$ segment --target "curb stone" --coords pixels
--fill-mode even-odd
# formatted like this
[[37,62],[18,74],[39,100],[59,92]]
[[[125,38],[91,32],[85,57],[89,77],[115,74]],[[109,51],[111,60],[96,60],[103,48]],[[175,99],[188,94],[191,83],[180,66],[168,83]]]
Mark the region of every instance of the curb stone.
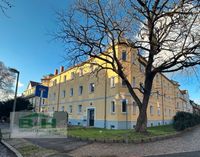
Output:
[[10,150],[18,157],[23,157],[21,153],[12,146],[6,142],[2,139],[0,142],[4,145]]

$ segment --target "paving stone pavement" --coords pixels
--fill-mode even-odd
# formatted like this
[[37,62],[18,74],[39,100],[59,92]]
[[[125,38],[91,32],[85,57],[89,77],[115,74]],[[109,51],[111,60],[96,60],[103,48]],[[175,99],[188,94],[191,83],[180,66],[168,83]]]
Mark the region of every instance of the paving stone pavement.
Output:
[[177,137],[160,141],[152,142],[153,143],[133,144],[109,144],[93,143],[82,147],[77,149],[70,152],[69,155],[77,157],[88,156],[96,157],[105,156],[112,156],[110,155],[121,157],[130,157],[147,156],[164,154],[168,154],[184,152],[199,151],[200,149],[200,127],[197,127],[197,128],[191,131],[189,131]]
[[16,155],[9,150],[2,144],[0,142],[0,157],[16,157]]

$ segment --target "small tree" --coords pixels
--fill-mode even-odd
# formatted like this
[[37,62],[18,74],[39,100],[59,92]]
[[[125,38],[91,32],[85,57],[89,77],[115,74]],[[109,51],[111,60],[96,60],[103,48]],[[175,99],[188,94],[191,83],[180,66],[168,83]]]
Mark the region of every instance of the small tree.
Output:
[[[80,0],[74,4],[69,12],[59,12],[58,17],[60,29],[56,35],[57,38],[62,40],[66,45],[67,53],[67,57],[76,64],[85,61],[86,63],[88,57],[101,60],[109,66],[102,66],[102,64],[95,63],[99,69],[100,70],[109,69],[115,72],[125,83],[132,97],[136,102],[139,108],[139,114],[136,126],[136,131],[141,132],[146,132],[147,124],[147,108],[152,88],[153,79],[157,73],[172,72],[185,69],[186,68],[200,64],[200,54],[199,50],[200,46],[200,29],[199,25],[200,21],[200,2],[196,0],[157,0],[153,1],[149,0],[125,0],[113,1],[107,0],[103,1],[97,0],[90,0],[86,1]],[[143,96],[142,100],[139,99],[131,85],[131,83],[123,69],[125,68],[117,54],[116,44],[122,44],[138,50],[140,57],[145,58],[145,74],[144,84],[142,92]],[[113,54],[106,53],[106,48],[111,47]],[[88,62],[90,64],[94,64],[94,63]]]
[[10,97],[8,96],[13,93],[12,86],[13,88],[14,79],[14,77],[15,79],[14,74],[12,74],[9,70],[3,63],[3,62],[0,61],[0,99],[4,99],[3,100]]
[[[1,117],[5,117],[9,118],[10,114],[10,112],[12,112],[13,111],[13,107],[14,99],[10,99],[5,101],[0,101],[0,120],[1,118]],[[18,99],[17,97],[16,109],[15,111],[25,111],[29,110],[29,111],[33,109],[33,107],[31,103],[27,100],[23,98],[19,97]]]

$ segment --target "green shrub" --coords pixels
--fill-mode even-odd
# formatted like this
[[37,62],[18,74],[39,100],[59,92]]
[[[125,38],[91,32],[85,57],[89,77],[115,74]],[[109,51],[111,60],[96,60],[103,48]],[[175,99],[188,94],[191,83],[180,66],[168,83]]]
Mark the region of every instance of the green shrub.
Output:
[[195,126],[195,125],[200,124],[200,117],[199,115],[185,112],[177,112],[173,119],[173,125],[174,129],[176,129],[178,131],[184,130],[184,129]]

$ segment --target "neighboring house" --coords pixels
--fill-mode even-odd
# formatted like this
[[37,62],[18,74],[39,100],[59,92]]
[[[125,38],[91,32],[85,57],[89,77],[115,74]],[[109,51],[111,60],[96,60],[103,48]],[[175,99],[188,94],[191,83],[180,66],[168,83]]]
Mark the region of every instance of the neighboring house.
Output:
[[181,90],[181,92],[183,96],[183,98],[185,102],[185,110],[183,111],[193,113],[193,108],[190,102],[189,95],[188,91],[186,90]]
[[[95,74],[96,66],[92,66],[84,63],[65,70],[62,66],[59,73],[57,69],[54,75],[49,80],[49,93],[47,102],[45,106],[49,111],[67,111],[69,115],[69,122],[73,125],[93,126],[103,128],[121,129],[132,128],[136,125],[137,118],[139,113],[138,107],[135,101],[131,97],[127,88],[121,78],[112,71],[110,70],[101,70],[99,73],[97,78]],[[187,111],[187,107],[188,97],[183,94],[182,93],[177,82],[169,80],[165,75],[158,73],[155,77],[147,111],[148,121],[148,126],[153,126],[171,123],[173,117],[177,111]],[[144,78],[145,60],[138,55],[136,50],[120,45],[116,45],[118,51],[116,56],[120,57],[121,61],[124,66],[125,73],[135,89],[136,94],[142,99],[142,95],[137,88],[140,88],[144,82]],[[90,62],[99,62],[97,59],[90,59]],[[108,48],[108,54],[112,53]],[[102,65],[107,66],[103,62]]]
[[32,81],[29,82],[27,89],[23,92],[22,97],[23,97],[29,100],[29,102],[33,105],[34,109],[34,111],[39,112],[39,106],[41,102],[41,111],[45,111],[46,110],[45,105],[46,103],[47,105],[47,98],[42,98],[40,101],[40,96],[38,95],[36,95],[36,90],[37,86],[41,86],[48,87],[49,85],[49,83],[48,82],[53,75],[52,74],[45,76],[41,79],[41,83]]
[[190,100],[190,103],[193,109],[193,113],[196,114],[200,115],[200,105],[199,105],[192,100]]
[[39,98],[35,96],[35,87],[41,83],[38,82],[30,81],[28,85],[26,90],[22,93],[22,97],[23,97],[29,100],[29,102],[34,106],[32,107],[36,110],[39,104]]

